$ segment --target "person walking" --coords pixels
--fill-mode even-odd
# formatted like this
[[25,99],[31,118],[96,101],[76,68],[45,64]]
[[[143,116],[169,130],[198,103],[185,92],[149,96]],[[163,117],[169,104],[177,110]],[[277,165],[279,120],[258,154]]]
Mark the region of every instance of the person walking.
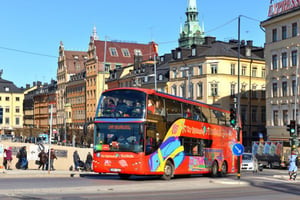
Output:
[[4,160],[6,164],[5,167],[5,169],[10,170],[11,170],[12,153],[11,148],[12,147],[8,147],[4,149],[4,156],[5,154]]
[[53,148],[51,148],[50,157],[50,170],[55,170],[54,167],[54,159],[58,159],[57,158],[55,154],[55,152]]
[[297,168],[298,160],[297,162],[298,156],[296,155],[297,154],[292,152],[292,154],[289,159],[289,176],[290,176],[289,180],[293,180],[294,181],[296,180],[298,167]]
[[28,168],[28,164],[27,155],[26,146],[23,146],[19,151],[17,155],[17,157],[19,160],[17,164],[16,165],[18,169],[22,169],[26,170]]
[[42,170],[46,169],[45,168],[45,164],[47,163],[47,156],[43,148],[40,153],[39,152],[38,156],[40,159],[39,161],[40,163],[38,168],[39,170],[42,166]]
[[75,171],[78,171],[79,161],[80,163],[80,158],[78,153],[76,149],[73,154],[74,168]]
[[93,159],[93,158],[90,152],[88,152],[86,159],[86,169],[87,171],[91,171],[91,167]]

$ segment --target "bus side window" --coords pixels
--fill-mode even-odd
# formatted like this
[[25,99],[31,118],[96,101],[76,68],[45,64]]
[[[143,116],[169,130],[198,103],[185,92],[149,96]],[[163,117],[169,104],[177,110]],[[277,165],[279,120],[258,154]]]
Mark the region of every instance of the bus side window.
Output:
[[200,142],[199,145],[199,152],[198,152],[201,157],[204,156],[204,142],[202,139],[198,142]]

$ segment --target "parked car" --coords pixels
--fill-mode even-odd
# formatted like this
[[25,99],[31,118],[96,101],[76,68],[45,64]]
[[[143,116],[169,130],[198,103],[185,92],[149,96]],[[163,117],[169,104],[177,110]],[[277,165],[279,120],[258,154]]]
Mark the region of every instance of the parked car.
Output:
[[13,135],[9,134],[4,134],[2,135],[1,136],[1,140],[12,140],[14,138]]
[[245,153],[242,155],[242,159],[241,170],[246,171],[250,171],[255,172],[262,171],[263,169],[262,165],[259,164],[257,158],[253,155],[255,154],[249,153]]

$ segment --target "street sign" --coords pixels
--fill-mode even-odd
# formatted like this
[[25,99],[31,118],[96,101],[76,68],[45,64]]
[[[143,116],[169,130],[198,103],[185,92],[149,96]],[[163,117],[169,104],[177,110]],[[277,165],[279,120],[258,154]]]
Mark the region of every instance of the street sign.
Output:
[[244,152],[244,146],[242,145],[243,144],[237,143],[233,145],[232,150],[232,151],[234,155],[239,156],[243,154]]

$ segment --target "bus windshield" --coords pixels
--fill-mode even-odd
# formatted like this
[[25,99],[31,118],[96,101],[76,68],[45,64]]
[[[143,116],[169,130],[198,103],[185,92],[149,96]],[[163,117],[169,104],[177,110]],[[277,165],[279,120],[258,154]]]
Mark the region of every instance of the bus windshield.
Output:
[[95,152],[102,151],[125,152],[143,152],[144,146],[144,129],[144,125],[139,123],[96,123],[95,126],[95,145],[94,150]]
[[134,118],[141,118],[145,116],[145,108],[146,94],[142,92],[138,91],[128,90],[117,90],[113,91],[109,91],[102,94],[96,113],[96,117],[107,118],[125,118],[129,117]]

